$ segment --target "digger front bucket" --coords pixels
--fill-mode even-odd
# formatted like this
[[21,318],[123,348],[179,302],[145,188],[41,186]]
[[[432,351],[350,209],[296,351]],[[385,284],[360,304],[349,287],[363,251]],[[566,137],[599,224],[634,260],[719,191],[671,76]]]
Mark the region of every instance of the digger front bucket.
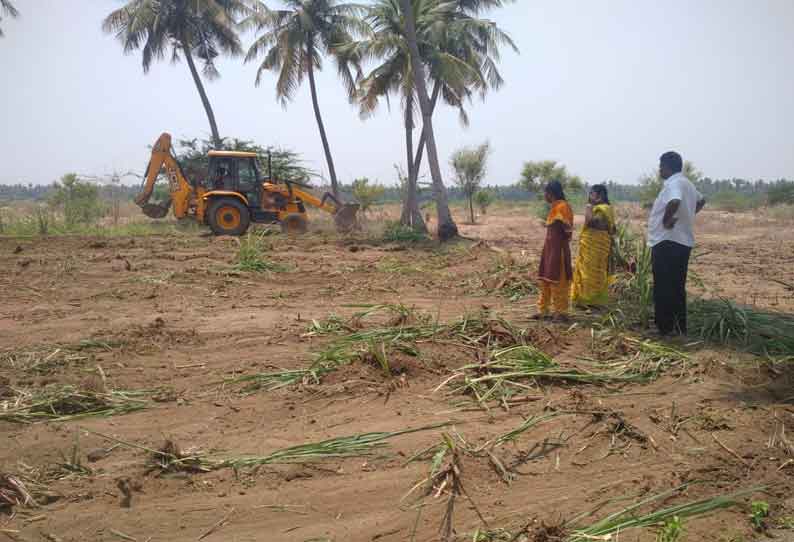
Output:
[[157,204],[151,203],[147,203],[141,206],[143,213],[148,217],[157,219],[165,217],[168,213],[171,203],[170,199]]
[[348,233],[358,229],[359,226],[357,218],[357,213],[359,209],[359,204],[345,204],[340,206],[334,215],[334,219],[337,230],[342,233]]

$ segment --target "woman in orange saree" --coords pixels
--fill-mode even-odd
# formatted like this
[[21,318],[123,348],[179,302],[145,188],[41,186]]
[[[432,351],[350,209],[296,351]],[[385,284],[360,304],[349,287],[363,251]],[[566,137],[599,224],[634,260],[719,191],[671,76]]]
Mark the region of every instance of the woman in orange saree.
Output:
[[546,200],[551,206],[546,222],[546,236],[540,262],[538,277],[541,284],[541,292],[538,304],[540,318],[547,318],[552,312],[555,319],[566,319],[570,302],[570,289],[573,272],[571,260],[570,243],[573,227],[573,212],[565,197],[562,185],[557,181],[552,181],[545,188],[544,195]]

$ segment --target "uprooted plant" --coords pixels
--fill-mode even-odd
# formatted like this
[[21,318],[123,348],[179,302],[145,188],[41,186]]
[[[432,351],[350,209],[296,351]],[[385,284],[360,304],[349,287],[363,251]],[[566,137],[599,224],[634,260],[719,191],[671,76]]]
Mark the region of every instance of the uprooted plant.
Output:
[[465,488],[463,482],[463,471],[462,454],[449,434],[442,433],[442,442],[432,459],[428,475],[414,486],[403,498],[404,501],[417,491],[421,493],[414,504],[418,507],[418,513],[421,513],[422,501],[428,497],[438,498],[445,497],[446,501],[443,518],[439,530],[442,541],[450,542],[454,539],[454,515],[456,500],[461,497],[466,498],[476,512],[483,525],[488,529],[488,524],[474,501]]
[[[447,324],[439,323],[428,315],[416,312],[401,305],[355,305],[364,309],[346,320],[333,316],[323,322],[312,321],[306,336],[332,335],[337,337],[322,350],[315,354],[313,364],[305,368],[244,375],[226,380],[223,384],[244,384],[243,392],[262,390],[270,391],[301,383],[319,383],[323,376],[357,360],[373,359],[378,367],[385,370],[382,361],[387,360],[390,353],[397,352],[414,357],[420,356],[419,346],[424,342],[442,341],[477,349],[493,346],[523,344],[528,342],[528,330],[520,329],[503,319],[491,317],[484,313],[465,316],[458,320]],[[387,321],[367,327],[362,327],[377,314],[386,314]],[[373,344],[381,359],[373,358]]]
[[155,394],[157,390],[111,390],[97,391],[68,386],[51,386],[36,390],[27,390],[15,389],[15,397],[0,402],[0,420],[9,422],[30,424],[45,421],[62,422],[93,416],[111,416],[125,414],[144,409],[150,406],[147,398]]
[[454,393],[463,393],[473,396],[478,403],[485,406],[488,401],[500,401],[533,388],[532,384],[540,380],[599,384],[641,382],[647,382],[657,378],[664,369],[684,363],[687,357],[679,351],[648,341],[642,341],[628,337],[622,337],[623,344],[628,345],[633,352],[627,357],[602,360],[580,360],[575,367],[564,368],[547,354],[534,346],[527,344],[489,350],[488,357],[477,363],[461,367],[441,385],[451,385]]
[[298,445],[276,450],[267,455],[250,455],[214,457],[196,450],[183,450],[173,439],[167,439],[160,449],[154,449],[83,428],[82,430],[124,446],[145,451],[149,454],[149,467],[166,472],[172,471],[206,472],[224,468],[240,469],[257,467],[268,464],[291,463],[303,463],[325,459],[362,456],[368,455],[374,450],[385,445],[385,441],[402,435],[440,428],[449,425],[449,421],[438,424],[389,432],[372,432],[328,439],[323,441]]

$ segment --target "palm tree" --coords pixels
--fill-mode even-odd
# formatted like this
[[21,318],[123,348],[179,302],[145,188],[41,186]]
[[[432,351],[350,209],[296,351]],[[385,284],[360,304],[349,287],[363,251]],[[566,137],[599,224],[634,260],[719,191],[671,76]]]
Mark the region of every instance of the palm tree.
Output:
[[[362,58],[380,59],[382,63],[360,82],[360,104],[362,117],[370,116],[377,107],[381,98],[389,99],[390,93],[399,95],[403,109],[405,133],[408,177],[406,198],[403,203],[401,222],[418,230],[427,231],[418,207],[417,188],[417,171],[414,153],[413,134],[416,103],[416,93],[410,55],[405,38],[404,19],[398,0],[378,0],[370,10],[366,19],[372,28],[372,34],[366,39],[348,45],[343,49]],[[462,121],[467,121],[460,94],[466,93],[466,81],[460,76],[465,67],[457,66],[458,60],[439,53],[439,48],[427,45],[429,40],[421,40],[422,55],[433,68],[433,72],[437,75],[433,95],[433,102],[437,101],[442,85],[445,90],[444,96],[447,103],[460,108]],[[438,20],[438,8],[436,0],[421,0],[415,3],[420,31],[425,35]]]
[[[360,18],[366,12],[364,7],[356,4],[340,3],[336,0],[284,0],[288,10],[271,10],[257,0],[253,13],[243,23],[243,28],[253,28],[258,32],[264,32],[251,46],[245,58],[246,63],[261,55],[263,59],[257,71],[256,86],[260,84],[263,71],[277,72],[276,95],[285,108],[303,82],[304,78],[308,78],[314,112],[327,162],[333,194],[339,196],[337,175],[320,110],[315,79],[315,70],[321,70],[324,55],[333,58],[350,100],[355,98],[356,80],[360,75],[360,68],[357,60],[353,55],[341,55],[340,46],[353,40],[354,35],[367,34],[368,28]],[[351,65],[356,69],[356,77],[351,73]]]
[[[20,16],[18,11],[9,0],[0,0],[0,22],[3,20],[1,15],[5,15],[14,18]],[[0,29],[0,37],[3,37],[2,27]]]
[[[458,108],[463,125],[467,125],[468,119],[462,104],[476,92],[484,96],[489,88],[497,89],[504,83],[495,64],[499,58],[499,46],[504,43],[516,50],[515,45],[493,22],[474,17],[480,10],[501,5],[499,1],[463,0],[442,3],[437,0],[414,0],[413,5],[415,15],[419,49],[432,81],[431,110],[434,111],[440,96],[446,104]],[[367,18],[373,28],[373,36],[353,45],[362,57],[383,59],[382,64],[375,68],[361,83],[362,114],[367,115],[377,107],[379,99],[392,93],[399,94],[404,108],[406,139],[408,178],[407,196],[404,202],[401,223],[424,230],[416,196],[416,185],[425,145],[424,131],[414,155],[412,133],[416,94],[410,56],[405,38],[405,18],[397,0],[378,0]]]
[[237,18],[247,14],[249,10],[243,0],[130,0],[126,5],[112,12],[103,22],[103,30],[108,33],[114,33],[123,45],[125,54],[141,48],[144,74],[148,71],[154,59],[163,59],[169,50],[172,62],[177,62],[184,55],[208,118],[215,147],[220,148],[222,144],[214,114],[193,58],[197,56],[203,63],[203,75],[209,79],[217,78],[219,74],[214,63],[217,56],[222,53],[234,56],[242,54],[242,48],[235,27]]
[[405,38],[408,48],[414,76],[414,85],[416,89],[423,120],[423,132],[425,136],[428,156],[438,217],[438,236],[441,241],[446,241],[457,237],[458,229],[449,211],[446,188],[443,183],[439,162],[432,121],[432,105],[427,89],[425,71],[418,45],[416,26],[416,20],[411,0],[400,0],[401,5],[405,20]]

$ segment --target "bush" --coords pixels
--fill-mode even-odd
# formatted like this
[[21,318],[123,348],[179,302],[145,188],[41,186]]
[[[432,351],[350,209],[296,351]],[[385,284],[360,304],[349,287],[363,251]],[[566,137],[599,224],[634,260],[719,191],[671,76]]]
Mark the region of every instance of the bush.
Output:
[[398,221],[390,221],[387,224],[383,234],[383,240],[391,242],[420,242],[428,239],[426,234],[413,228],[410,226],[403,225]]
[[495,199],[495,198],[492,192],[488,190],[481,190],[474,194],[474,204],[478,207],[480,211],[483,215],[487,214],[487,209],[491,206]]
[[61,182],[54,185],[54,192],[51,198],[52,205],[61,209],[63,213],[66,227],[71,228],[79,224],[92,224],[104,213],[99,197],[99,191],[97,186],[77,179],[77,174],[71,173],[62,177]]
[[794,204],[794,182],[778,182],[768,190],[768,202],[770,206],[773,206],[783,204]]
[[712,207],[729,212],[741,212],[755,209],[763,205],[764,199],[762,195],[758,194],[744,194],[739,192],[729,191],[722,191],[715,194],[709,198]]
[[369,179],[365,177],[354,180],[352,184],[352,189],[353,195],[360,205],[360,210],[365,213],[379,200],[384,197],[385,189],[382,185],[376,184],[369,184]]

